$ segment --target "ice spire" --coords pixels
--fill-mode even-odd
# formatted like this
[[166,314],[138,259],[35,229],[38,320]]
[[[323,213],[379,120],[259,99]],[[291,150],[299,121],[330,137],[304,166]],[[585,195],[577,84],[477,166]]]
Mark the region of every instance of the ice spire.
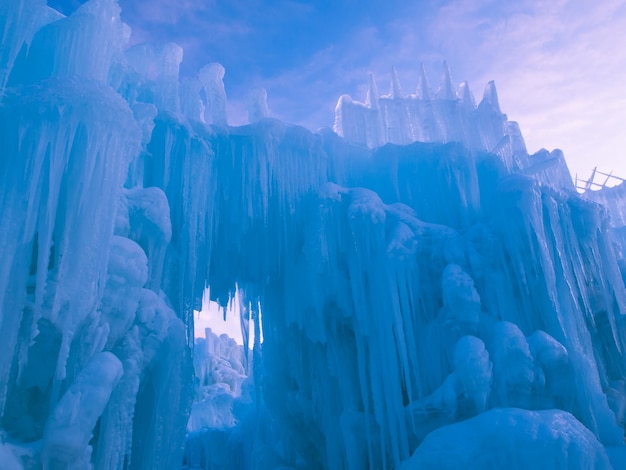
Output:
[[425,100],[432,100],[432,94],[427,76],[423,62],[420,65],[420,79],[417,87],[416,94],[418,99]]
[[202,68],[199,73],[198,77],[202,83],[206,94],[207,103],[206,108],[206,120],[208,123],[222,126],[228,126],[226,106],[227,102],[223,79],[225,72],[224,67],[218,63],[210,63]]
[[471,110],[475,109],[476,106],[474,97],[470,89],[469,85],[467,81],[463,81],[459,86],[457,90],[457,97],[459,100],[461,107]]
[[374,76],[371,72],[369,75],[369,85],[366,97],[365,104],[368,108],[376,110],[378,106],[379,95],[376,81]]
[[483,102],[491,105],[491,106],[497,113],[501,113],[498,97],[495,84],[493,80],[488,82],[485,88],[481,105]]
[[260,121],[260,120],[269,116],[267,101],[267,92],[265,88],[254,88],[250,93],[248,99],[248,114],[249,122],[252,123]]
[[402,98],[402,93],[400,83],[397,73],[396,67],[392,67],[391,82],[390,92],[389,94],[391,99]]
[[439,88],[437,91],[436,96],[438,99],[447,100],[455,100],[456,97],[454,91],[449,68],[446,61],[444,60],[441,80]]

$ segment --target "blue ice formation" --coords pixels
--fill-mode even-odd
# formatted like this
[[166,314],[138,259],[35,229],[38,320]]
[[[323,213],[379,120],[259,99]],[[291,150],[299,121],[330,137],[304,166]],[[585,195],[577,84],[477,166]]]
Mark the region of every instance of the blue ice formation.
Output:
[[[116,0],[90,0],[67,18],[50,9],[43,0],[0,2],[0,363],[0,466],[7,469],[255,469],[572,468],[623,468],[626,401],[625,189],[577,195],[560,151],[528,154],[519,128],[500,111],[495,86],[490,83],[478,107],[465,83],[456,95],[446,66],[440,90],[433,94],[423,73],[416,95],[404,96],[394,75],[389,96],[378,96],[373,78],[365,104],[341,97],[334,130],[313,132],[269,118],[265,91],[256,89],[249,97],[250,125],[229,127],[223,66],[209,63],[194,77],[178,79],[183,50],[175,44],[127,46],[131,30],[120,21]],[[208,285],[212,298],[225,308],[237,295],[244,348],[207,330],[205,338],[193,338],[194,314]]]

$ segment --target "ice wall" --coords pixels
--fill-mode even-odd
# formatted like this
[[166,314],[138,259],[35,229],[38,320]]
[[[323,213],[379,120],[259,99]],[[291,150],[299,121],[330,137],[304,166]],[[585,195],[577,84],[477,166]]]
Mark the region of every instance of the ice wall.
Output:
[[507,115],[502,113],[495,84],[492,80],[486,85],[482,99],[477,106],[467,82],[463,82],[455,89],[448,66],[444,60],[440,84],[436,92],[432,91],[423,64],[415,93],[404,94],[396,71],[392,70],[390,90],[387,95],[380,96],[375,78],[370,74],[367,96],[363,103],[354,100],[348,95],[341,95],[336,106],[334,128],[335,132],[349,142],[375,148],[388,143],[403,145],[418,142],[448,143],[453,142],[461,143],[470,150],[498,154],[508,170],[516,172],[522,171],[549,184],[573,189],[570,175],[562,155],[558,150],[552,153],[543,150],[529,156],[519,125],[514,121],[509,121]]
[[[169,165],[158,171],[174,176],[174,161],[183,162],[190,154],[158,153],[157,142],[169,142],[170,152],[181,152],[200,140],[206,143],[207,166],[213,192],[203,220],[212,245],[207,259],[194,258],[209,280],[212,295],[224,304],[237,286],[263,310],[263,364],[256,369],[263,407],[279,428],[272,433],[278,442],[260,468],[304,464],[317,468],[397,468],[432,430],[493,408],[562,409],[571,413],[605,444],[616,445],[622,441],[624,364],[622,355],[624,290],[605,212],[574,193],[509,170],[498,155],[470,152],[462,144],[416,144],[369,149],[348,144],[331,133],[314,134],[270,120],[225,132],[164,118],[156,126],[151,151]],[[239,447],[227,444],[236,431],[213,429],[194,435],[189,452],[210,451],[216,461],[238,462]],[[192,214],[182,201],[174,213],[183,220]],[[528,426],[540,425],[536,414],[525,414]],[[557,461],[576,458],[561,449]]]
[[[264,313],[264,363],[280,362],[281,366],[266,372],[268,380],[266,402],[277,409],[290,409],[283,423],[291,445],[315,459],[312,466],[359,468],[395,467],[433,428],[480,413],[485,407],[512,406],[529,409],[558,408],[571,411],[607,444],[622,441],[620,406],[610,409],[607,399],[619,390],[623,375],[621,314],[624,294],[614,255],[594,256],[612,248],[593,233],[586,236],[574,224],[591,224],[589,208],[540,188],[529,179],[509,181],[494,195],[497,202],[486,226],[476,221],[464,231],[422,223],[407,206],[386,206],[371,192],[330,187],[316,206],[321,208],[305,235],[307,249],[283,281],[282,296],[269,298]],[[476,344],[459,357],[477,357],[467,363],[459,362],[457,351],[468,334]],[[544,361],[542,348],[567,351],[566,358]],[[587,283],[598,276],[591,273],[613,273],[590,290]],[[586,265],[583,275],[580,260],[592,256],[597,261]],[[548,338],[546,346],[538,346],[532,335]],[[295,436],[304,419],[308,433]],[[564,211],[574,220],[562,225]],[[320,396],[319,382],[329,389]],[[604,369],[610,363],[618,369]],[[281,352],[292,351],[286,359]]]
[[0,336],[3,340],[0,362],[0,407],[2,435],[19,450],[24,468],[150,468],[173,468],[181,462],[186,418],[191,398],[187,385],[191,371],[184,326],[161,293],[160,284],[166,246],[171,235],[167,201],[159,188],[123,190],[130,166],[142,153],[142,122],[126,100],[108,85],[110,70],[122,61],[130,31],[119,19],[119,6],[113,0],[93,0],[80,7],[72,16],[51,15],[45,4],[25,1],[3,2],[3,92],[0,109],[2,156],[0,160],[0,251],[3,261],[0,270]]
[[[561,151],[527,154],[519,128],[503,115],[492,83],[477,108],[465,83],[456,94],[446,66],[439,91],[432,93],[423,70],[415,96],[405,98],[395,72],[389,96],[379,96],[373,77],[365,105],[341,98],[335,132],[316,133],[270,119],[265,92],[259,89],[250,95],[250,126],[228,127],[223,66],[210,64],[181,82],[177,74],[183,51],[176,45],[126,47],[129,34],[114,0],[91,0],[66,19],[50,13],[40,3],[21,0],[4,7],[0,143],[6,158],[0,159],[0,334],[0,457],[24,468],[170,469],[175,468],[395,468],[426,465],[471,423],[479,423],[468,451],[485,458],[484,466],[529,456],[572,467],[584,455],[590,465],[609,466],[605,448],[622,445],[626,405],[624,313],[626,297],[616,236],[605,208],[574,193]],[[203,341],[193,341],[193,316],[207,287],[223,307],[240,291],[241,321],[246,351],[250,320],[256,331],[249,364],[230,341],[208,334]],[[491,460],[484,449],[502,452]]]
[[600,190],[587,190],[583,195],[584,198],[598,203],[606,207],[609,212],[612,226],[618,229],[622,227],[626,226],[626,187],[623,183],[612,187],[605,187]]
[[626,185],[622,182],[621,184],[611,187],[604,187],[599,190],[587,190],[581,195],[584,199],[598,203],[606,209],[610,221],[611,231],[616,244],[615,248],[622,277],[626,281]]

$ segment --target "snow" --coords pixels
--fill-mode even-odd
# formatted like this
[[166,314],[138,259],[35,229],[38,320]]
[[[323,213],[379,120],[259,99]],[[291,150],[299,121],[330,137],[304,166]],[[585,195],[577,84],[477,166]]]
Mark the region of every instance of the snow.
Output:
[[[456,88],[446,63],[436,93],[422,68],[415,94],[405,94],[394,69],[389,94],[381,96],[372,75],[364,104],[342,95],[337,106],[334,128],[313,132],[271,118],[264,89],[249,94],[249,125],[228,127],[225,68],[213,62],[190,77],[178,77],[183,51],[176,44],[126,46],[130,34],[115,0],[90,0],[66,19],[35,0],[20,0],[0,7],[5,19],[0,57],[0,140],[5,157],[0,160],[0,450],[3,465],[18,468],[188,469],[229,468],[433,468],[553,467],[618,468],[625,466],[626,382],[625,348],[626,276],[623,187],[581,196],[574,190],[562,152],[544,150],[528,155],[520,127],[501,111],[494,82],[488,83],[478,106],[466,82]],[[242,345],[209,329],[195,338],[195,312],[211,302],[240,326]]]

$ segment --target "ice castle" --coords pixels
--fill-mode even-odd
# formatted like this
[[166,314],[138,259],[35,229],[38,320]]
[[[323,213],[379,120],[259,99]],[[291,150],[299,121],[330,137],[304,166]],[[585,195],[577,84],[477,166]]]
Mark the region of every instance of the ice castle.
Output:
[[[67,18],[47,7],[45,0],[0,1],[0,465],[1,469],[248,469],[625,468],[626,381],[625,190],[621,186],[600,192],[576,193],[561,151],[528,154],[519,127],[501,112],[493,82],[477,107],[466,83],[456,94],[445,65],[440,90],[433,95],[423,73],[416,95],[404,96],[394,75],[389,96],[378,96],[373,78],[365,104],[340,97],[334,128],[316,133],[269,118],[265,91],[250,93],[248,126],[228,126],[223,66],[209,63],[192,78],[179,78],[182,49],[175,44],[127,46],[131,29],[120,21],[117,0],[90,0]],[[225,306],[237,295],[244,348],[209,331],[202,340],[193,338],[194,315],[208,286],[213,299]]]

